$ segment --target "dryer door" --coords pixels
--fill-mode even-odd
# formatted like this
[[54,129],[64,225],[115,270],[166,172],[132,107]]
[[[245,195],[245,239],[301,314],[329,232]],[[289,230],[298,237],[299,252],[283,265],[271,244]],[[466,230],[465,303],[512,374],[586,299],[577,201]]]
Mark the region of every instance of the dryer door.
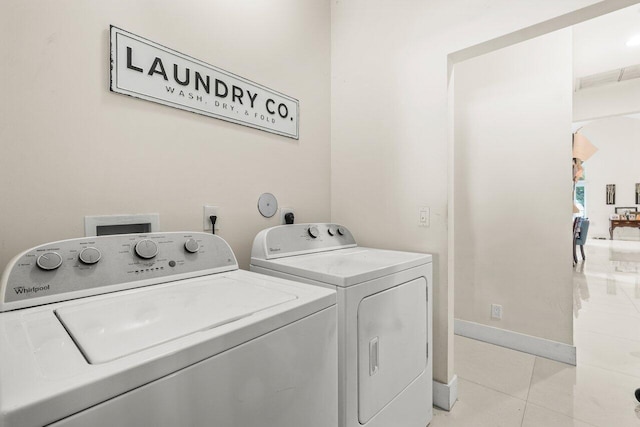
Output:
[[427,281],[422,277],[406,283],[364,298],[358,307],[358,397],[359,401],[358,414],[360,423],[365,424],[400,393],[425,370],[427,362]]

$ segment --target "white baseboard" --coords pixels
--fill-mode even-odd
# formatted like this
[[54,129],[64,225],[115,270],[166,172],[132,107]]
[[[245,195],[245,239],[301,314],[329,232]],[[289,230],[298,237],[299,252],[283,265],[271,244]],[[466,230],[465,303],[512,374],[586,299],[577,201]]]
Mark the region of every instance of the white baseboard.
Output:
[[576,366],[576,347],[571,345],[511,331],[497,328],[473,322],[458,319],[454,319],[454,333],[458,335],[497,345],[519,351],[565,363]]
[[457,377],[455,374],[451,381],[447,384],[433,380],[433,404],[437,407],[449,411],[452,409],[457,399],[458,391],[458,384]]

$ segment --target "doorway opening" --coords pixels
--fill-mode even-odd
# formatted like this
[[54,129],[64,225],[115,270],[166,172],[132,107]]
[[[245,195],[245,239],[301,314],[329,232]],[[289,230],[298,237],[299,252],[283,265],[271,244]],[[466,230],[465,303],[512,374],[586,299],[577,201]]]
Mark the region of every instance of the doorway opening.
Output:
[[[450,99],[450,125],[449,220],[454,230],[449,242],[449,284],[454,287],[455,333],[475,335],[483,340],[529,352],[542,351],[544,357],[575,364],[575,348],[573,344],[573,294],[571,263],[571,198],[566,197],[571,191],[571,136],[573,117],[573,86],[572,59],[571,26],[620,9],[625,5],[604,10],[601,6],[587,8],[525,30],[449,55]],[[578,183],[575,198],[585,215],[588,201],[589,216],[595,212],[597,196],[591,196],[591,191],[597,191],[591,180],[592,169],[588,179]],[[548,109],[540,108],[539,97],[549,78],[559,88],[546,93]],[[531,47],[544,56],[544,44],[551,46],[556,54],[541,61],[531,61]],[[559,345],[549,354],[537,340],[539,337]],[[492,318],[494,305],[501,305],[501,319]],[[561,62],[554,62],[568,46],[569,50]],[[514,93],[527,93],[520,103]],[[542,142],[546,155],[540,152]],[[494,102],[498,97],[505,102]]]

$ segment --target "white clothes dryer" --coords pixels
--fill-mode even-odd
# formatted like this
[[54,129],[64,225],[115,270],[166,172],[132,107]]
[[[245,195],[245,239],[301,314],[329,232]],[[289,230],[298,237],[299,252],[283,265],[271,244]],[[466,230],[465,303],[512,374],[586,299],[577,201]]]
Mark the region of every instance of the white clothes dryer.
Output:
[[175,232],[92,237],[55,242],[32,248],[12,259],[2,277],[0,291],[0,427],[73,426],[111,427],[116,426],[318,427],[337,426],[337,350],[336,295],[334,291],[239,270],[232,250],[222,238],[210,234]]
[[335,224],[299,224],[274,227],[261,231],[254,240],[251,262],[251,271],[303,282],[338,291],[339,427],[425,427],[433,417],[432,400],[432,259],[432,255],[358,247],[350,231],[345,227]]

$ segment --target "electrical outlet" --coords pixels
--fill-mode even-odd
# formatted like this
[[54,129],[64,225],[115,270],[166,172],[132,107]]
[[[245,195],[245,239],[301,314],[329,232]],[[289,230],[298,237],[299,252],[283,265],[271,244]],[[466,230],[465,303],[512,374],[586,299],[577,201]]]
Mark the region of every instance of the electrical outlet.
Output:
[[220,209],[218,206],[204,205],[203,208],[203,231],[212,231],[212,226],[210,218],[211,215],[215,215],[217,217],[215,227],[216,232],[221,229],[220,225],[221,221],[220,213]]
[[419,212],[418,225],[424,227],[429,227],[430,223],[430,208],[425,206],[421,206],[420,208],[419,206]]
[[496,304],[492,304],[491,307],[491,317],[494,319],[501,320],[502,318],[502,305]]
[[[294,209],[292,208],[291,208],[284,207],[280,209],[280,222],[282,225],[286,225],[285,216],[287,213],[291,213],[295,215]],[[295,218],[294,216],[294,220],[295,222]]]

